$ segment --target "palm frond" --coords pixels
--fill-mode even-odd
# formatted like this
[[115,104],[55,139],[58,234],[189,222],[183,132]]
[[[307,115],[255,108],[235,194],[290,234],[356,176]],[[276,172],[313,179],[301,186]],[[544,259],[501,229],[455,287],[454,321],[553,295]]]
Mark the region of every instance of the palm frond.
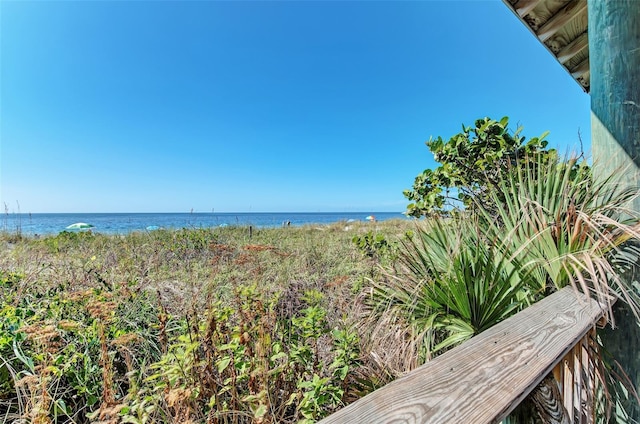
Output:
[[374,283],[371,312],[380,314],[393,315],[407,326],[406,333],[420,336],[426,359],[437,353],[465,340],[506,318],[526,304],[523,292],[529,285],[529,276],[513,257],[508,257],[495,245],[487,242],[476,222],[467,219],[432,220],[418,227],[414,239],[403,241],[403,248],[399,256],[402,272],[382,282]]
[[505,234],[503,247],[523,264],[538,269],[531,273],[537,280],[536,292],[547,294],[570,284],[591,295],[604,304],[612,306],[612,299],[619,299],[630,305],[636,317],[640,317],[640,299],[637,291],[630,283],[618,277],[620,267],[632,267],[640,257],[638,249],[633,247],[635,241],[640,240],[639,216],[627,206],[639,193],[633,189],[619,189],[613,174],[597,181],[593,179],[589,168],[578,163],[576,159],[570,158],[563,160],[544,160],[540,157],[535,157],[510,173],[505,173],[492,196],[497,205],[494,216],[485,211],[479,211],[482,221],[486,226],[489,237],[498,237]]

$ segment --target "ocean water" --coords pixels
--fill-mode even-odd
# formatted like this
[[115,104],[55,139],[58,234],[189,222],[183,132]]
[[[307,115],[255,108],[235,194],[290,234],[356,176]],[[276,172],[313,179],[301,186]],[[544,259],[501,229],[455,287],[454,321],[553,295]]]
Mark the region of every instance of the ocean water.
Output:
[[0,220],[0,231],[12,233],[19,232],[24,235],[54,235],[66,230],[67,226],[80,222],[93,225],[92,231],[97,233],[110,234],[124,234],[136,231],[149,231],[159,228],[171,229],[190,228],[206,228],[226,226],[253,226],[257,228],[271,228],[285,225],[298,226],[310,224],[328,224],[340,222],[359,221],[367,221],[367,216],[374,216],[377,221],[392,219],[409,219],[399,212],[364,212],[296,213],[284,213],[77,213],[38,213],[4,214]]

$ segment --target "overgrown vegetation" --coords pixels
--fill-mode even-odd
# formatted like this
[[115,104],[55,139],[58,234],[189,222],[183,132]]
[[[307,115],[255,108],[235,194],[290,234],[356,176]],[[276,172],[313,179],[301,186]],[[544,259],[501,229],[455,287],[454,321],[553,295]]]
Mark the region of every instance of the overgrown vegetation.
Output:
[[[140,423],[314,422],[389,380],[389,376],[377,375],[377,368],[360,349],[362,345],[356,322],[360,290],[368,278],[380,275],[379,262],[393,263],[394,239],[405,233],[408,223],[399,221],[373,224],[331,226],[254,230],[251,237],[245,228],[226,228],[144,232],[120,236],[66,232],[40,239],[4,237],[0,261],[0,407],[3,422]],[[365,255],[352,239],[376,240]]]
[[[496,122],[486,117],[445,143],[440,139],[427,143],[443,166],[416,179],[409,212],[427,219],[313,227],[248,230],[238,227],[145,232],[119,236],[69,232],[39,239],[4,234],[0,258],[0,407],[4,421],[43,423],[280,423],[313,422],[481,332],[568,284],[610,306],[615,299],[628,305],[637,320],[640,315],[640,295],[633,271],[639,259],[640,215],[626,207],[639,191],[619,189],[613,177],[596,181],[583,157],[559,157],[540,137],[529,141],[508,131],[506,118]],[[635,390],[616,372],[598,372],[599,422],[607,422],[610,412],[605,406],[626,397],[638,400]],[[615,368],[599,357],[598,370]],[[459,194],[453,205],[448,191]],[[606,345],[593,350],[606,353]]]

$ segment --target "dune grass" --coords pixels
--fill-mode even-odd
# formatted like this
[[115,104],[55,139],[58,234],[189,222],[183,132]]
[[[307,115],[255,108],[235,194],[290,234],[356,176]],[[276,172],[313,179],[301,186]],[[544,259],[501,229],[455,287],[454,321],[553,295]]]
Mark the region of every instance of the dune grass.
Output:
[[0,407],[3,422],[139,423],[152,422],[313,422],[391,379],[363,351],[365,344],[356,324],[366,280],[381,277],[380,264],[393,266],[395,245],[413,225],[408,221],[398,221],[252,230],[242,227],[142,232],[122,236],[67,232],[38,239],[5,234],[1,237],[0,268]]

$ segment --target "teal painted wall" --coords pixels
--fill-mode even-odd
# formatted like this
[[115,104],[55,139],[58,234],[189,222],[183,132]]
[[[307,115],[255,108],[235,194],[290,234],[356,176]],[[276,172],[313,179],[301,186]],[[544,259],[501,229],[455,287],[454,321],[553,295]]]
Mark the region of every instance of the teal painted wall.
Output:
[[[638,185],[640,178],[637,177],[640,166],[640,0],[588,0],[589,36],[592,126],[592,153],[597,166],[601,167],[602,172],[610,171],[620,166],[627,167],[629,175],[626,179],[629,184]],[[636,204],[636,210],[640,210],[640,204]]]
[[[592,139],[592,151],[595,176],[616,172],[621,186],[640,187],[640,0],[588,0],[588,23],[590,60]],[[618,328],[614,330],[606,329],[600,333],[606,348],[622,365],[636,389],[640,392],[640,328],[631,311],[619,301],[614,311]],[[640,407],[635,399],[630,399],[616,408],[617,422],[640,422]],[[640,274],[640,263],[637,268],[629,272],[628,279],[637,281]],[[640,198],[633,205],[634,211],[640,211]],[[623,411],[628,411],[631,416],[625,417]]]

